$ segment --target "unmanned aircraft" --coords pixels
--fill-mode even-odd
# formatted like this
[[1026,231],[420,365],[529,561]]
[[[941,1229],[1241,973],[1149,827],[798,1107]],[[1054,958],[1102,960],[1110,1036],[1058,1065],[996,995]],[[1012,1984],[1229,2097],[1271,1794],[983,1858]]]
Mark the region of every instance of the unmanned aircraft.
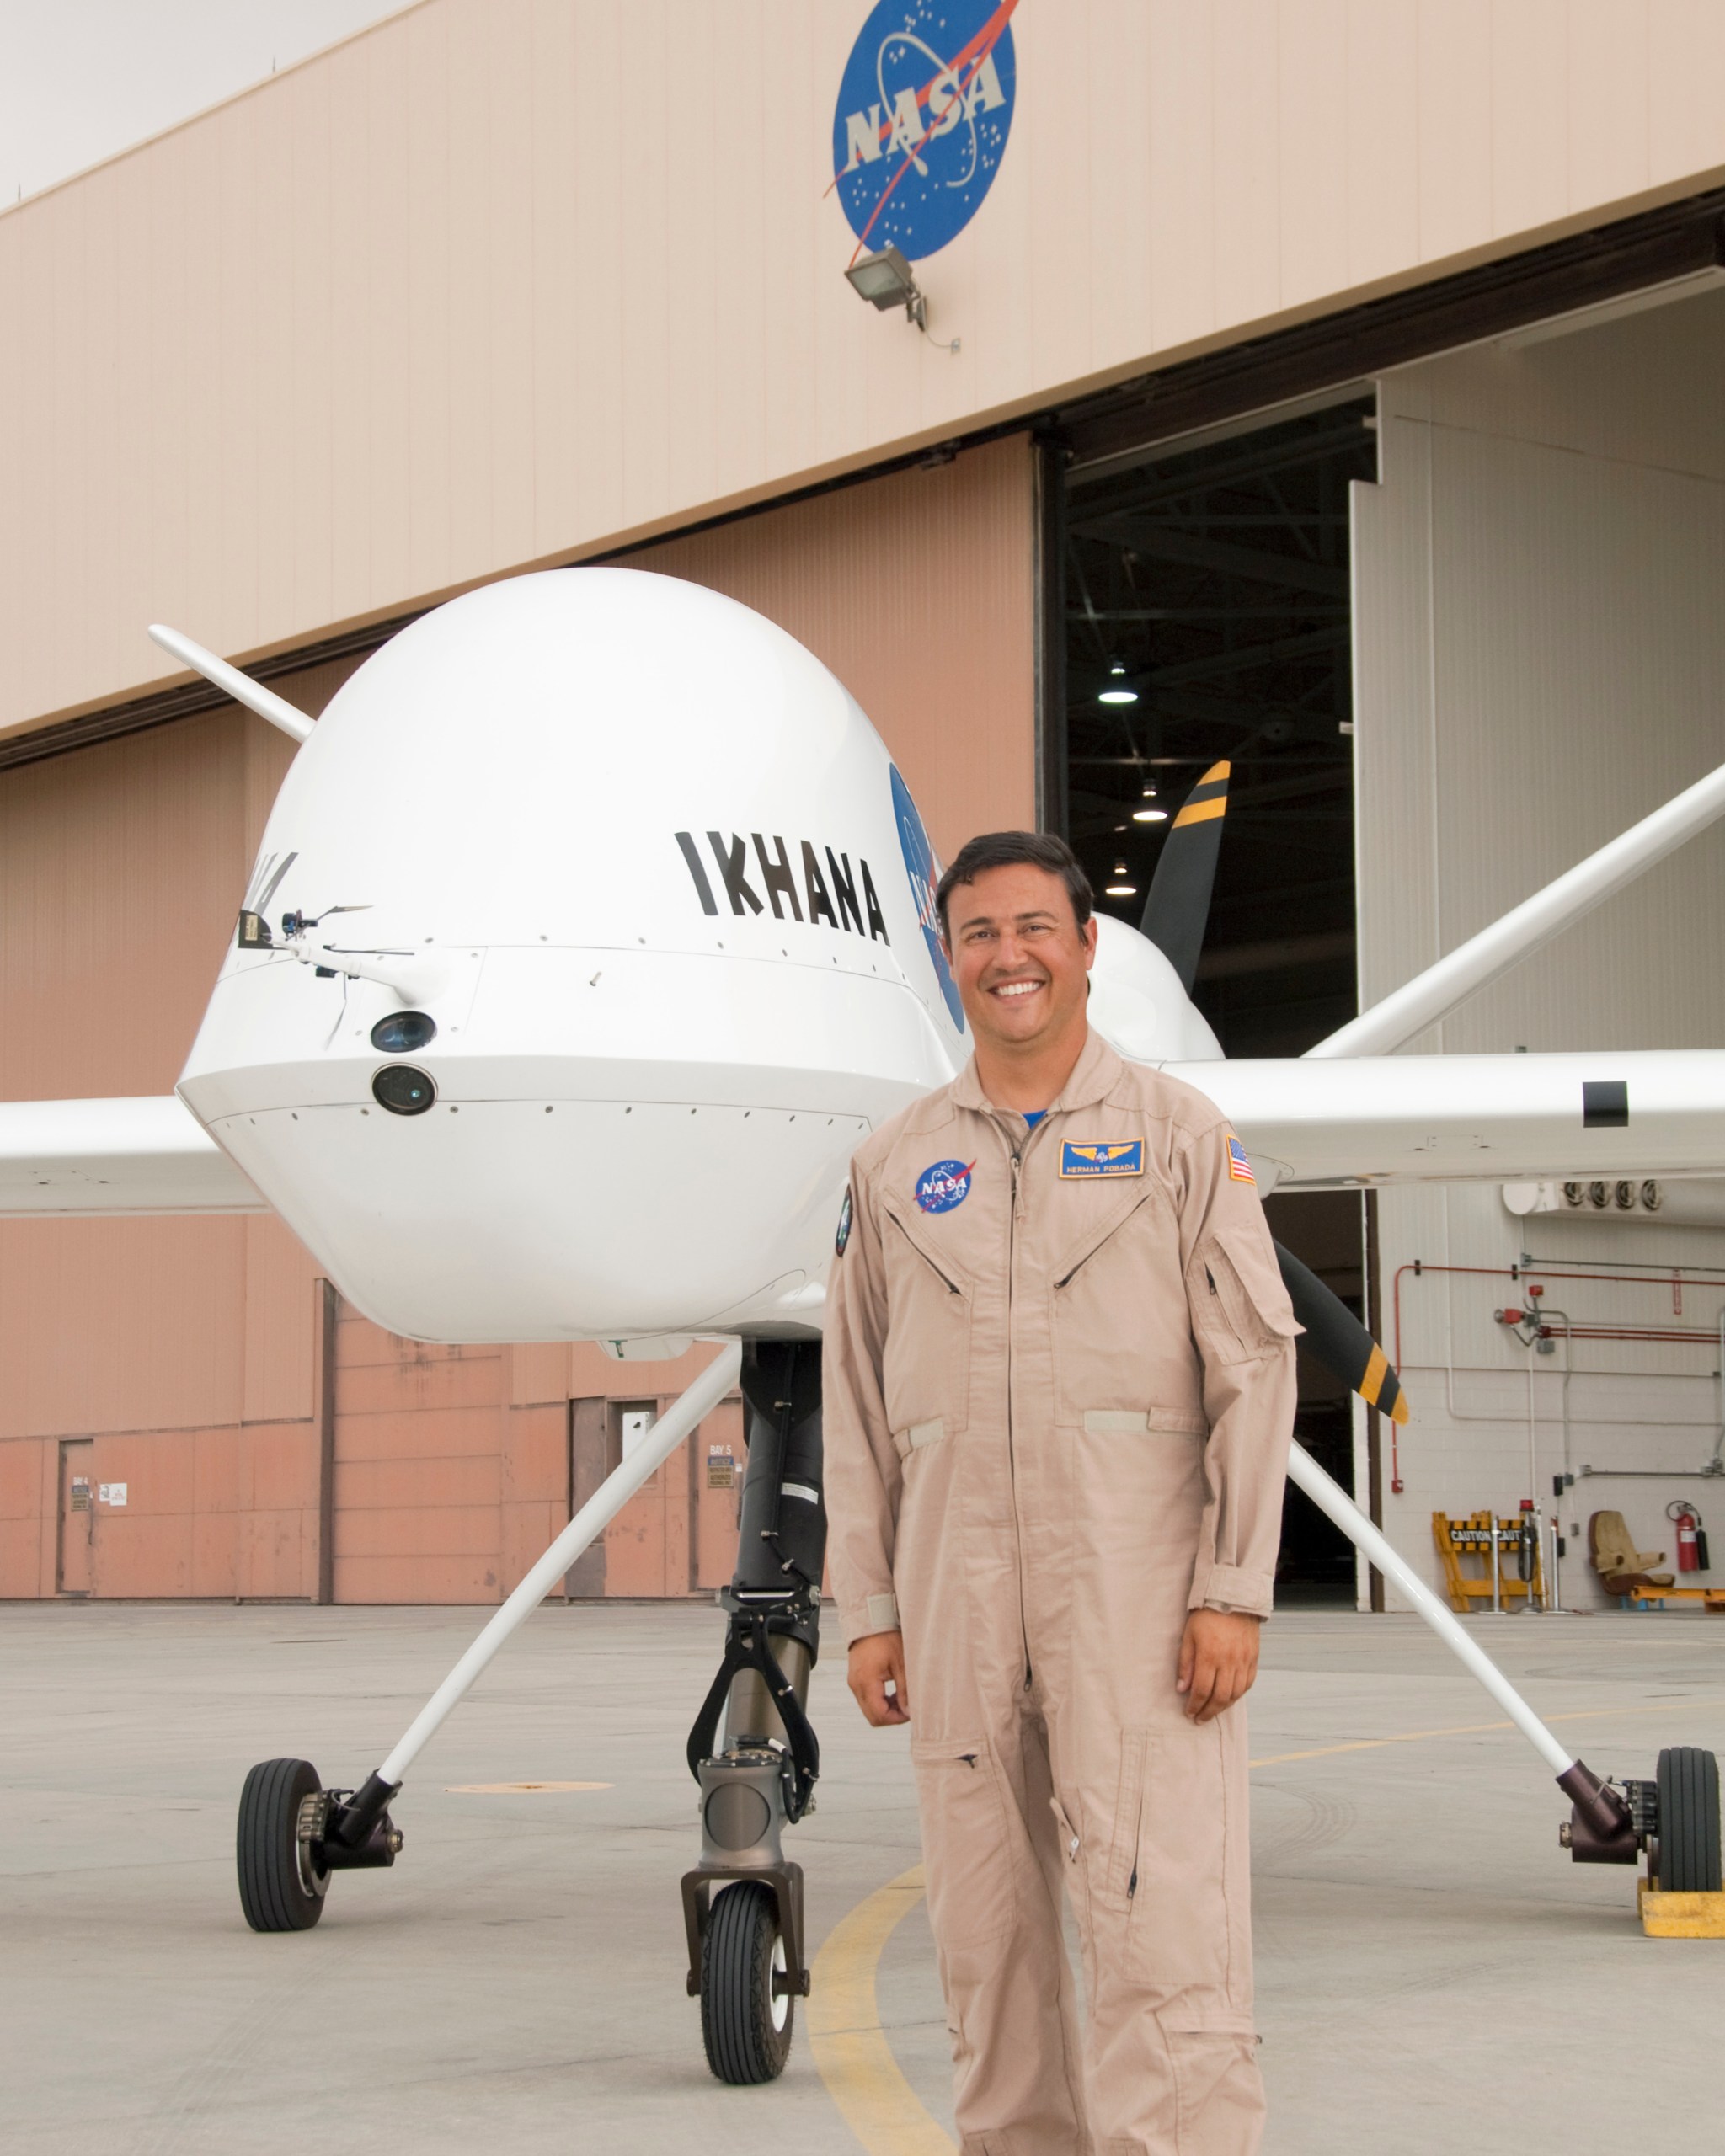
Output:
[[[494,1614],[393,1750],[357,1788],[327,1787],[303,1759],[254,1767],[241,1798],[238,1860],[244,1914],[260,1932],[314,1924],[335,1871],[391,1865],[402,1843],[390,1809],[420,1751],[499,1648],[633,1494],[734,1386],[747,1403],[748,1454],[724,1657],[687,1742],[702,1805],[700,1859],[683,1881],[690,1975],[713,2069],[726,2080],[766,2080],[783,2065],[795,1999],[809,1989],[800,1867],[784,1855],[782,1830],[807,1812],[820,1762],[806,1709],[825,1539],[819,1422],[821,1310],[851,1155],[870,1129],[958,1071],[969,1047],[932,900],[941,870],[909,790],[859,707],[812,654],[761,616],[704,588],[642,571],[579,568],[502,580],[428,611],[369,657],[316,721],[174,631],[152,629],[158,643],[301,744],[273,808],[226,958],[174,1097],[0,1105],[0,1214],[276,1212],[358,1310],[397,1335],[446,1342],[598,1340],[620,1358],[664,1357],[710,1339],[720,1353],[576,1515]],[[1226,813],[1228,766],[1216,765],[1173,821],[1138,931],[1102,918],[1090,1012],[1113,1046],[1204,1091],[1241,1134],[1261,1190],[1725,1172],[1725,1055],[1710,1051],[1404,1057],[1393,1052],[1725,811],[1722,767],[1298,1059],[1228,1061],[1190,998]],[[1455,1619],[1298,1444],[1289,1473],[1436,1630],[1546,1759],[1574,1807],[1566,1833],[1576,1860],[1662,1865],[1662,1883],[1718,1887],[1717,1770],[1705,1753],[1657,1781],[1606,1784],[1566,1753]],[[1407,1406],[1382,1351],[1330,1290],[1284,1251],[1283,1272],[1313,1353],[1380,1410],[1405,1420]]]

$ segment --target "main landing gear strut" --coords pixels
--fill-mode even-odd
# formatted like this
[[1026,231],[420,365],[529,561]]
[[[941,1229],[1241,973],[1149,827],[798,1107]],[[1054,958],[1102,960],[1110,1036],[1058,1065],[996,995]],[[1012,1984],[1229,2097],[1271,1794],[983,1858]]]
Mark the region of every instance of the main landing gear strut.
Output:
[[357,1790],[323,1790],[311,1764],[293,1758],[265,1762],[250,1770],[241,1796],[237,1852],[241,1902],[248,1923],[259,1932],[307,1929],[319,1919],[333,1871],[392,1865],[403,1838],[388,1811],[412,1763],[487,1666],[579,1556],[737,1382],[742,1350],[734,1341],[724,1343],[718,1356],[581,1509],[494,1614],[392,1752]]
[[1570,1819],[1560,1825],[1559,1840],[1575,1862],[1633,1865],[1647,1852],[1649,1882],[1668,1891],[1674,1876],[1682,1879],[1682,1891],[1717,1893],[1722,1888],[1719,1785],[1714,1754],[1685,1747],[1660,1753],[1656,1780],[1615,1781],[1600,1777],[1565,1750],[1465,1628],[1318,1464],[1295,1442],[1290,1450],[1289,1476],[1345,1532],[1373,1565],[1391,1579],[1418,1612],[1487,1690],[1550,1768],[1572,1807]]

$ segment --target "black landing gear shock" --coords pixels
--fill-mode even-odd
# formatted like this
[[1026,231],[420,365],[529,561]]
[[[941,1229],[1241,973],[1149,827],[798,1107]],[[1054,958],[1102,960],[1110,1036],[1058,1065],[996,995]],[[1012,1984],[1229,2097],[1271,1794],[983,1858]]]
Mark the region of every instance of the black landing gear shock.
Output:
[[747,1462],[742,1492],[738,1571],[719,1600],[729,1620],[724,1660],[690,1734],[686,1757],[701,1790],[702,1847],[698,1865],[681,1881],[690,1960],[688,1992],[701,1999],[703,2043],[716,2077],[734,2085],[767,2082],[782,2073],[791,2047],[795,2000],[810,1988],[804,1954],[802,1867],[782,1855],[782,1829],[812,1809],[820,1749],[805,1711],[809,1673],[818,1654],[819,1605],[826,1528],[822,1485],[820,1343],[759,1342],[745,1349],[740,1380],[746,1407]]
[[307,1929],[320,1920],[331,1873],[338,1870],[391,1866],[403,1842],[386,1807],[396,1790],[374,1774],[358,1792],[323,1790],[315,1769],[304,1760],[285,1758],[260,1763],[249,1771],[242,1791],[238,1822],[237,1858],[240,1897],[245,1919],[254,1931],[270,1933]]

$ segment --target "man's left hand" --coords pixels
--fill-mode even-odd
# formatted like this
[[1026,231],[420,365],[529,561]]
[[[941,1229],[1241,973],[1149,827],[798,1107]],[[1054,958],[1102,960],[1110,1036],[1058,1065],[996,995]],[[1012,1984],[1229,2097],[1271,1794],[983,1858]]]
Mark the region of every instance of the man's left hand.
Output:
[[1179,1653],[1177,1690],[1185,1696],[1185,1715],[1199,1723],[1210,1721],[1245,1695],[1255,1680],[1259,1653],[1261,1620],[1250,1614],[1199,1609],[1188,1614]]

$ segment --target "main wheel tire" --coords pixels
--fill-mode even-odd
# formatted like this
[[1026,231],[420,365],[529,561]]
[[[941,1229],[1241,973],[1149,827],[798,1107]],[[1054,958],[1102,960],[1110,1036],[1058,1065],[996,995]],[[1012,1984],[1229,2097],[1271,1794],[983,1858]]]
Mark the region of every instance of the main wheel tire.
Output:
[[792,2048],[795,2001],[788,1991],[775,1988],[773,1979],[785,1975],[786,1960],[774,1894],[762,1883],[745,1881],[728,1885],[715,1894],[703,1941],[701,1993],[702,2037],[708,2064],[717,2079],[733,2085],[759,2084],[778,2077]]
[[1686,1747],[1669,1748],[1659,1754],[1657,1770],[1658,1815],[1658,1876],[1660,1891],[1717,1892],[1722,1887],[1719,1770],[1716,1755],[1704,1749]]
[[237,1860],[240,1897],[246,1920],[254,1930],[268,1933],[303,1930],[317,1924],[323,1913],[328,1876],[312,1870],[298,1839],[298,1819],[302,1801],[321,1788],[316,1769],[304,1760],[281,1758],[259,1764],[249,1771],[241,1794],[237,1833]]

